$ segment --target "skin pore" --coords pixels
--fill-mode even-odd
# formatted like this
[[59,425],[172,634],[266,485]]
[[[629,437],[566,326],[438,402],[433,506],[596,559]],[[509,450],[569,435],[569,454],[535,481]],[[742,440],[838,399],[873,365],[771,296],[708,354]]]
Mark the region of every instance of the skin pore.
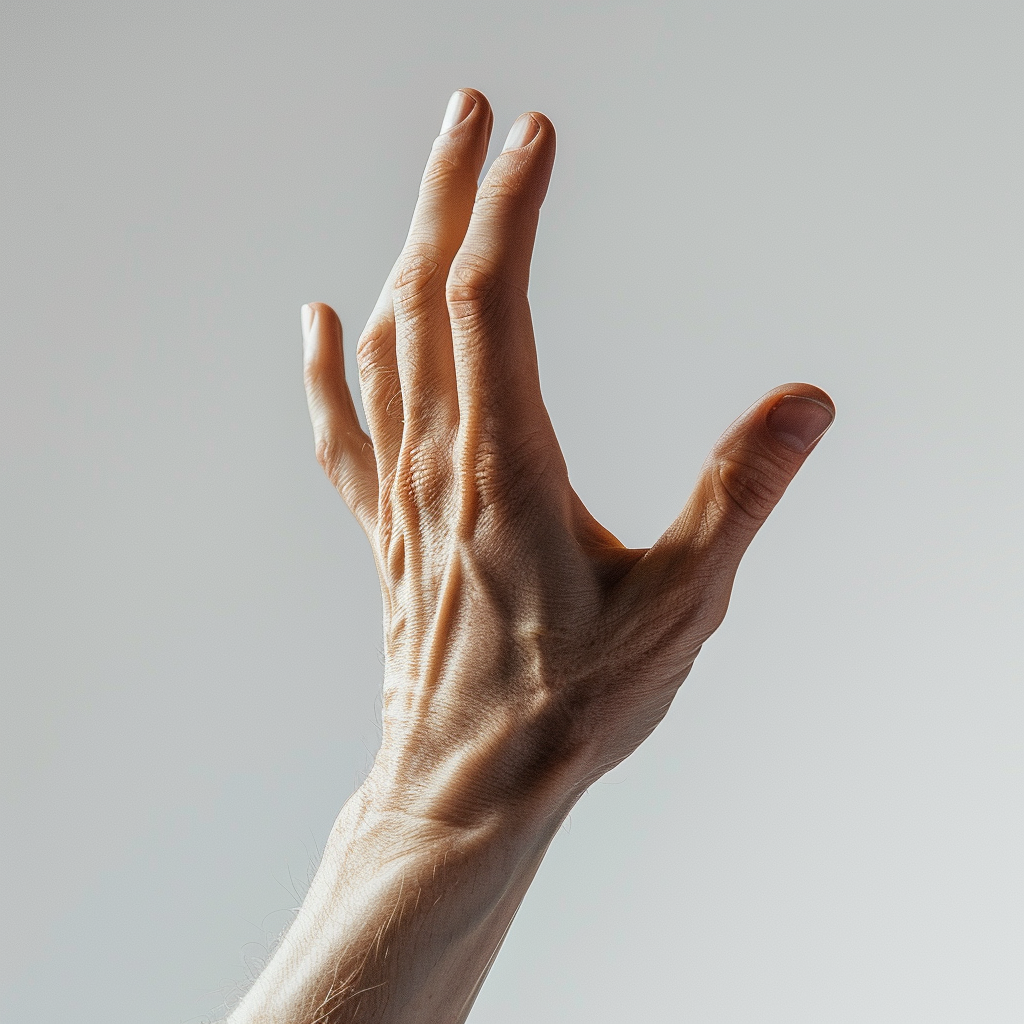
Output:
[[306,390],[318,459],[365,532],[374,554],[383,594],[385,665],[381,747],[366,781],[342,808],[306,899],[265,970],[230,1017],[231,1024],[332,1024],[357,1021],[447,1024],[464,1021],[544,853],[574,803],[593,782],[636,749],[661,721],[705,641],[723,620],[736,570],[745,549],[835,416],[827,394],[808,384],[783,384],[754,403],[717,441],[683,510],[652,548],[627,549],[591,516],[573,489],[540,392],[536,350],[527,295],[534,238],[555,155],[555,129],[542,113],[522,114],[478,188],[494,117],[483,94],[466,88],[453,96],[427,162],[409,235],[357,345],[358,378],[369,433],[362,431],[345,377],[341,324],[331,308],[319,302],[302,308]]

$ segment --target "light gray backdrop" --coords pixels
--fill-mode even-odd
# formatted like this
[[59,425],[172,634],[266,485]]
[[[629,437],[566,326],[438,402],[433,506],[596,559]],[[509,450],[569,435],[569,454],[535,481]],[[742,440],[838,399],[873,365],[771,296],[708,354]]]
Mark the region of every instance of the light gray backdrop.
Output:
[[792,379],[816,382],[835,398],[839,418],[747,555],[729,615],[652,740],[585,796],[556,840],[476,1006],[474,1022],[1017,1022],[1023,1018],[1021,708],[1022,53],[1024,8],[1012,3],[551,3],[118,3],[6,0],[2,8],[2,654],[2,1020],[116,1024],[210,1020],[238,994],[300,897],[335,813],[368,768],[379,739],[380,602],[368,546],[315,463],[301,382],[299,304],[329,300],[345,323],[348,355],[403,239],[425,157],[454,87],[480,87],[495,107],[494,153],[521,110],[544,110],[559,131],[559,153],[541,224],[532,289],[544,390],[578,492],[628,545],[650,544],[678,510],[714,437],[764,390]]

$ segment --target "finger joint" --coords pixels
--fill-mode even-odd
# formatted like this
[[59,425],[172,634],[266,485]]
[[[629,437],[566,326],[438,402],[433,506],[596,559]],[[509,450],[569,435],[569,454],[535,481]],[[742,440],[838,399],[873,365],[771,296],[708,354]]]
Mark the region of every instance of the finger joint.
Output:
[[745,461],[735,456],[721,456],[714,463],[713,480],[715,501],[723,513],[729,514],[737,511],[744,517],[759,525],[767,518],[777,502],[782,487],[776,472],[764,465]]

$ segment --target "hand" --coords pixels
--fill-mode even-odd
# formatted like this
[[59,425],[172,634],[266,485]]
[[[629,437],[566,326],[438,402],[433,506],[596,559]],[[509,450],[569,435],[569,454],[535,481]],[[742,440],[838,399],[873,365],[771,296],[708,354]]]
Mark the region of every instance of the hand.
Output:
[[409,235],[356,350],[369,438],[361,431],[345,380],[340,324],[323,303],[304,307],[307,393],[319,460],[368,535],[376,559],[384,601],[385,672],[382,747],[375,766],[405,810],[465,824],[491,809],[576,794],[633,751],[662,719],[702,645],[723,619],[739,558],[834,415],[828,395],[807,384],[790,384],[771,391],[733,424],[712,450],[686,508],[651,549],[627,549],[589,514],[574,490],[542,399],[527,291],[536,226],[554,160],[555,132],[543,114],[523,114],[478,191],[493,116],[484,95],[468,89],[455,94],[427,165]]
[[356,350],[369,437],[361,430],[345,379],[340,322],[328,306],[303,307],[305,378],[318,458],[370,538],[382,585],[386,655],[382,744],[370,775],[341,811],[306,899],[271,961],[231,1017],[232,1024],[462,1024],[548,846],[573,803],[590,783],[636,748],[663,717],[702,644],[723,618],[739,558],[834,414],[828,396],[807,384],[786,385],[766,395],[729,428],[710,454],[688,504],[652,549],[626,549],[590,515],[574,492],[541,397],[527,291],[535,229],[554,158],[554,128],[540,113],[522,115],[478,191],[492,119],[485,97],[468,89],[455,94],[428,162],[410,233]]

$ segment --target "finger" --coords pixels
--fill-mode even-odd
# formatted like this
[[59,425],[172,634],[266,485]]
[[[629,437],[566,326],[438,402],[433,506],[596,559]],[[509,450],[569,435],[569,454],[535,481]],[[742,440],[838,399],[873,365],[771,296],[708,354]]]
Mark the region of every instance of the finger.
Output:
[[370,535],[376,520],[378,490],[377,471],[371,442],[360,426],[344,373],[341,324],[333,309],[322,303],[313,303],[302,307],[304,374],[308,407],[313,428],[317,458],[329,478],[338,490],[365,531]]
[[379,479],[384,482],[393,476],[401,445],[403,427],[402,396],[397,361],[395,319],[392,300],[392,286],[398,267],[397,262],[389,275],[357,344],[356,354],[362,402],[373,447]]
[[397,337],[397,356],[406,431],[422,431],[437,434],[457,424],[458,408],[451,330],[445,294],[445,285],[451,264],[464,238],[472,214],[480,171],[486,156],[492,121],[491,109],[485,97],[476,90],[462,89],[452,95],[438,136],[434,142],[424,172],[408,236],[397,265],[391,290]]
[[689,501],[678,517],[630,574],[628,586],[654,595],[652,599],[692,619],[701,643],[717,627],[725,613],[735,573],[747,547],[835,416],[834,404],[826,393],[809,384],[789,384],[769,392],[729,427],[710,452]]
[[546,193],[555,154],[555,129],[542,113],[523,113],[513,126],[501,155],[494,161],[478,191],[467,232],[448,276],[447,299],[452,329],[458,387],[460,419],[471,432],[481,421],[502,432],[505,443],[514,444],[513,434],[525,432],[548,443],[554,439],[541,396],[534,338],[527,295],[530,267],[541,205]]

